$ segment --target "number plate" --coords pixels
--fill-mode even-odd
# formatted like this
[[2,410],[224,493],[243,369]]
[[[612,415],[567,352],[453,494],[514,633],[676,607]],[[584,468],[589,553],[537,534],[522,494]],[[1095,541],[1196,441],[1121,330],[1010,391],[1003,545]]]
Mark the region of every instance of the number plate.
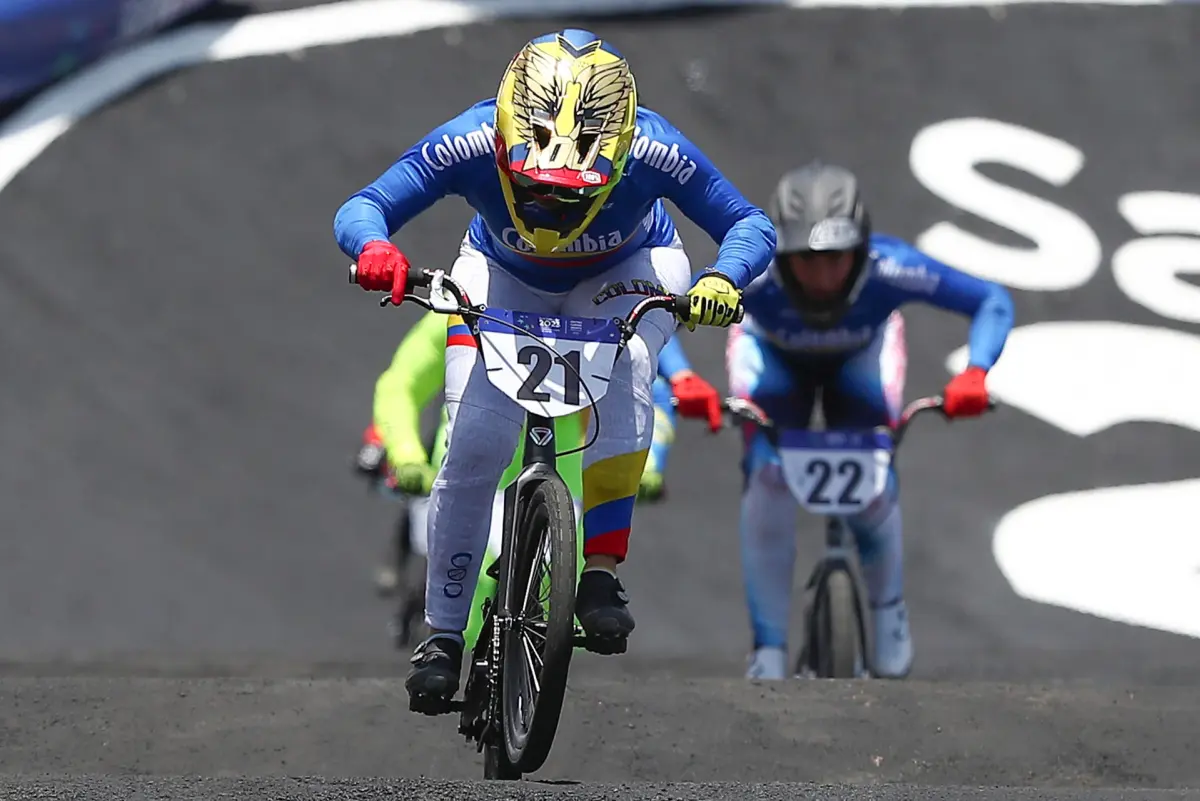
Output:
[[488,314],[537,335],[542,341],[496,321],[480,320],[481,353],[489,381],[527,411],[553,418],[572,414],[589,405],[589,391],[592,400],[599,401],[606,393],[620,342],[620,331],[611,319],[575,317],[491,309]]
[[782,431],[779,446],[784,474],[790,490],[803,508],[814,513],[828,515],[850,515],[860,512],[882,493],[886,486],[891,458],[891,439],[886,433],[866,432],[812,431],[796,429]]

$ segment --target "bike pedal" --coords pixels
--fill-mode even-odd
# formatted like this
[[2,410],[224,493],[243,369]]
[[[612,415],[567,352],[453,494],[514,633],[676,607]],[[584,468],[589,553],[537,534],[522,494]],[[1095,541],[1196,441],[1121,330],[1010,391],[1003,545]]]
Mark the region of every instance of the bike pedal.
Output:
[[415,712],[429,716],[436,716],[451,713],[454,709],[454,701],[440,696],[418,694],[410,696],[409,710]]
[[576,639],[576,645],[584,647],[587,651],[600,655],[617,655],[626,653],[628,642],[627,636],[613,637],[586,636]]

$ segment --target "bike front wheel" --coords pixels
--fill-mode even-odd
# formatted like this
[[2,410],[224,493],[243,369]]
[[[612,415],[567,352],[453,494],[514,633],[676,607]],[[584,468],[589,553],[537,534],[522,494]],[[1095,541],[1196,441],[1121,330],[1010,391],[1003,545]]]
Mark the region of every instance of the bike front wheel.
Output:
[[503,635],[502,709],[504,742],[509,762],[524,774],[537,771],[548,757],[559,722],[573,649],[575,596],[577,580],[577,536],[573,502],[568,489],[557,475],[538,482],[517,510],[511,575],[513,616],[512,625]]
[[827,576],[823,593],[817,594],[815,614],[818,676],[822,678],[855,678],[860,658],[861,629],[852,577],[843,570],[835,570]]

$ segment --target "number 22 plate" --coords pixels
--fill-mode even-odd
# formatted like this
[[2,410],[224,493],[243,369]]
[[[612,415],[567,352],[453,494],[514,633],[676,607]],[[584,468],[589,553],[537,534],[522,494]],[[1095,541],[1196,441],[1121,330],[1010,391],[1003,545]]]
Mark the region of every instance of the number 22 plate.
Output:
[[589,405],[590,400],[598,401],[606,394],[619,345],[621,332],[611,319],[575,317],[502,310],[489,310],[488,314],[537,335],[533,337],[493,320],[482,319],[479,323],[481,354],[489,381],[511,399],[530,412],[552,418],[570,415]]
[[809,512],[827,515],[852,515],[865,509],[886,487],[891,459],[890,441],[886,434],[871,432],[857,432],[786,430],[780,435],[779,450],[785,478],[791,491],[800,505]]

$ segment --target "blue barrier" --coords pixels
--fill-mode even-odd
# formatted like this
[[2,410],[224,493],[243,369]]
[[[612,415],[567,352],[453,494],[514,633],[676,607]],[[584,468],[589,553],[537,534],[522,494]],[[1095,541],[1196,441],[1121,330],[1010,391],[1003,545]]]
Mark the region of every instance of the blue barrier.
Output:
[[7,101],[35,90],[102,56],[128,42],[165,27],[215,0],[0,0],[0,102]]

